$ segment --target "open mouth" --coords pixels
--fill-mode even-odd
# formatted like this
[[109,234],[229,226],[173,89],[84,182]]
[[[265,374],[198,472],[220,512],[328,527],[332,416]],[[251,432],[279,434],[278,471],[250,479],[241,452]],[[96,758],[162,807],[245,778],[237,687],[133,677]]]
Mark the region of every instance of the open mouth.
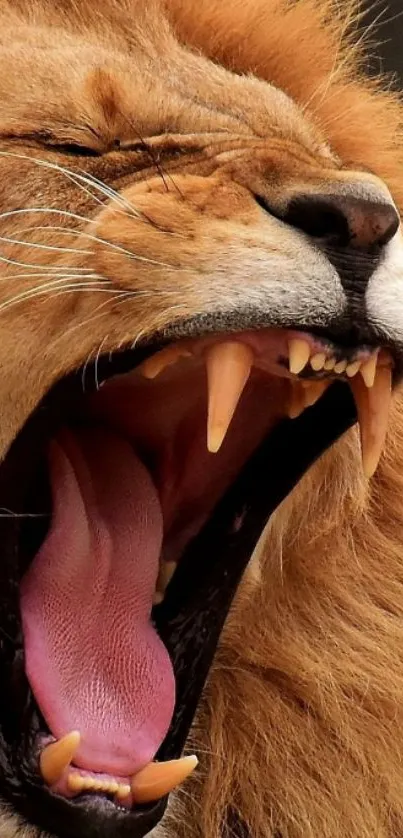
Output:
[[205,334],[168,342],[155,341],[99,359],[58,382],[38,408],[14,444],[0,472],[0,505],[16,514],[1,519],[4,550],[4,599],[8,611],[0,613],[0,663],[4,688],[0,704],[5,751],[15,779],[9,783],[7,768],[2,779],[7,795],[23,815],[59,835],[99,835],[119,835],[144,836],[162,817],[169,793],[197,766],[195,756],[182,757],[190,728],[234,594],[269,517],[309,467],[359,416],[364,470],[369,477],[375,471],[385,438],[393,378],[399,374],[397,354],[374,343],[346,348],[313,332],[273,329]]

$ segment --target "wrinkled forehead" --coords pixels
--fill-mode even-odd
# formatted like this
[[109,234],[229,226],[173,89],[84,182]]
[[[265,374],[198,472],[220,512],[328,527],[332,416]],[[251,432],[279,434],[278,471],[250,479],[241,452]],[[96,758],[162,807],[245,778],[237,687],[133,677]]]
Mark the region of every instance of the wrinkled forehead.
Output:
[[289,97],[273,85],[253,77],[234,74],[180,44],[160,13],[154,17],[145,3],[141,3],[136,24],[126,20],[124,29],[120,16],[107,16],[97,25],[76,26],[52,15],[43,14],[29,21],[25,16],[4,15],[0,9],[1,38],[0,45],[0,137],[26,137],[32,132],[68,133],[71,141],[84,142],[87,135],[99,143],[99,151],[106,150],[116,137],[121,141],[132,141],[135,136],[155,136],[163,133],[228,132],[234,135],[291,137],[311,152],[327,153],[323,139]]

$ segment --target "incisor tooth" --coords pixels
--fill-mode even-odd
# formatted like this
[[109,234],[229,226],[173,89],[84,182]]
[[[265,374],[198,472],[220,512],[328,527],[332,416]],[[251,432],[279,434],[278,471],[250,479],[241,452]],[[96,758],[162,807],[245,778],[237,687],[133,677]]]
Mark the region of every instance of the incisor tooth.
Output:
[[167,347],[145,361],[141,365],[140,370],[143,376],[148,379],[154,379],[167,367],[174,364],[181,358],[190,357],[191,353],[186,349],[179,347]]
[[310,346],[305,340],[299,339],[293,339],[289,341],[289,369],[292,374],[299,374],[306,365],[309,359],[311,352]]
[[56,783],[61,777],[65,769],[69,766],[79,747],[81,738],[79,731],[72,731],[57,741],[46,746],[42,751],[39,759],[40,771],[43,778],[48,785]]
[[108,792],[112,794],[117,792],[119,785],[117,782],[110,782],[108,788]]
[[356,401],[360,430],[363,467],[365,475],[369,478],[375,473],[383,448],[387,431],[388,420],[392,389],[391,381],[392,377],[390,367],[378,367],[373,387],[368,389],[361,378],[355,378],[350,385]]
[[180,759],[167,762],[157,763],[151,763],[133,777],[131,787],[133,798],[136,803],[143,804],[157,800],[163,797],[170,792],[180,784],[191,774],[198,764],[198,760],[196,756],[189,756]]
[[118,799],[123,800],[129,796],[131,791],[131,789],[130,785],[123,784],[119,784],[117,789],[115,793],[118,798]]
[[358,360],[354,362],[353,362],[346,367],[346,373],[349,378],[353,378],[357,373],[360,369],[362,362]]
[[368,388],[372,388],[374,384],[375,380],[377,367],[378,357],[379,350],[372,354],[370,358],[361,366],[360,373],[365,383]]
[[216,344],[208,350],[206,359],[208,382],[208,413],[207,436],[207,448],[211,453],[215,453],[220,449],[244,388],[249,377],[253,361],[253,352],[250,347],[240,342],[230,341]]
[[82,776],[77,773],[71,773],[68,775],[67,782],[68,788],[72,791],[78,793],[82,791],[84,787],[84,781]]
[[311,366],[314,371],[318,371],[323,370],[326,359],[326,354],[324,353],[317,353],[311,357],[310,362]]
[[330,371],[334,369],[336,363],[336,359],[333,357],[331,358],[329,358],[325,361],[324,368],[326,371]]
[[337,362],[334,367],[334,371],[338,374],[344,373],[347,367],[347,360],[342,360],[338,362]]

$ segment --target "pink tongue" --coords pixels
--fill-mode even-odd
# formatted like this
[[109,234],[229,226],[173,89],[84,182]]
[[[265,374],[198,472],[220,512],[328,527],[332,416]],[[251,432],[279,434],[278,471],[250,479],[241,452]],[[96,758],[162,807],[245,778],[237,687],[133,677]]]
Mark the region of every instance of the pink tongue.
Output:
[[153,759],[167,732],[173,713],[175,694],[174,674],[168,654],[151,623],[150,615],[158,568],[162,537],[162,518],[159,500],[150,476],[128,442],[105,430],[92,429],[73,434],[66,432],[50,450],[50,472],[54,510],[50,532],[21,584],[21,603],[27,675],[37,702],[53,735],[58,738],[74,729],[81,731],[82,745],[73,763],[88,770],[126,776],[134,773]]

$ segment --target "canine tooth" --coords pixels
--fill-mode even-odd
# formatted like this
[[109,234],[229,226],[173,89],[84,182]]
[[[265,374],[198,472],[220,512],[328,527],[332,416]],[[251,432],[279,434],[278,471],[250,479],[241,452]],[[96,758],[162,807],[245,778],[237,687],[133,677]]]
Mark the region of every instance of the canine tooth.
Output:
[[160,567],[158,579],[157,584],[157,590],[165,593],[166,589],[168,586],[177,568],[177,563],[173,561],[162,561]]
[[115,793],[118,798],[118,799],[123,800],[129,796],[131,792],[131,789],[130,785],[126,784],[118,784],[118,787]]
[[318,371],[323,370],[326,359],[326,354],[324,353],[317,353],[311,357],[310,362],[311,366],[314,371]]
[[372,388],[374,384],[376,375],[378,358],[378,351],[377,351],[371,355],[371,357],[361,366],[360,373],[365,383],[368,388]]
[[131,789],[135,803],[143,804],[155,801],[163,797],[170,792],[185,780],[193,771],[196,767],[198,763],[197,757],[193,755],[176,760],[159,763],[151,763],[148,765],[132,778]]
[[358,360],[349,364],[346,368],[346,373],[349,378],[353,378],[357,373],[360,369],[362,362]]
[[392,389],[391,380],[391,369],[387,367],[378,367],[373,387],[368,389],[360,377],[353,380],[350,385],[356,402],[360,429],[363,467],[365,475],[369,478],[375,473],[383,448],[387,431]]
[[309,386],[304,389],[305,397],[305,407],[309,407],[314,405],[320,398],[328,387],[330,382],[326,380],[322,380],[324,381],[310,382]]
[[178,347],[167,347],[145,361],[141,365],[140,370],[143,376],[148,379],[155,379],[165,368],[174,364],[181,358],[186,357],[190,357],[191,353],[186,349]]
[[299,374],[306,365],[309,359],[311,352],[310,346],[305,340],[299,339],[291,339],[288,344],[289,350],[289,369],[292,374]]
[[164,594],[161,590],[156,590],[153,596],[152,603],[154,606],[159,605],[163,602],[164,598]]
[[338,374],[344,373],[346,369],[348,364],[347,360],[342,360],[338,362],[337,362],[334,367],[334,371]]
[[79,731],[72,731],[59,740],[48,745],[43,749],[40,755],[39,762],[41,775],[47,784],[51,785],[57,782],[61,777],[66,768],[69,766],[79,747],[81,738]]
[[333,357],[331,358],[329,358],[325,361],[324,368],[326,371],[330,371],[334,369],[336,363],[336,359]]
[[249,377],[253,361],[253,350],[243,343],[228,341],[216,344],[208,350],[206,361],[208,382],[208,411],[207,434],[207,447],[210,453],[216,453],[221,447],[243,391]]
[[305,399],[305,393],[306,387],[303,382],[291,383],[291,394],[287,414],[290,419],[294,419],[298,417],[304,411],[306,406]]

